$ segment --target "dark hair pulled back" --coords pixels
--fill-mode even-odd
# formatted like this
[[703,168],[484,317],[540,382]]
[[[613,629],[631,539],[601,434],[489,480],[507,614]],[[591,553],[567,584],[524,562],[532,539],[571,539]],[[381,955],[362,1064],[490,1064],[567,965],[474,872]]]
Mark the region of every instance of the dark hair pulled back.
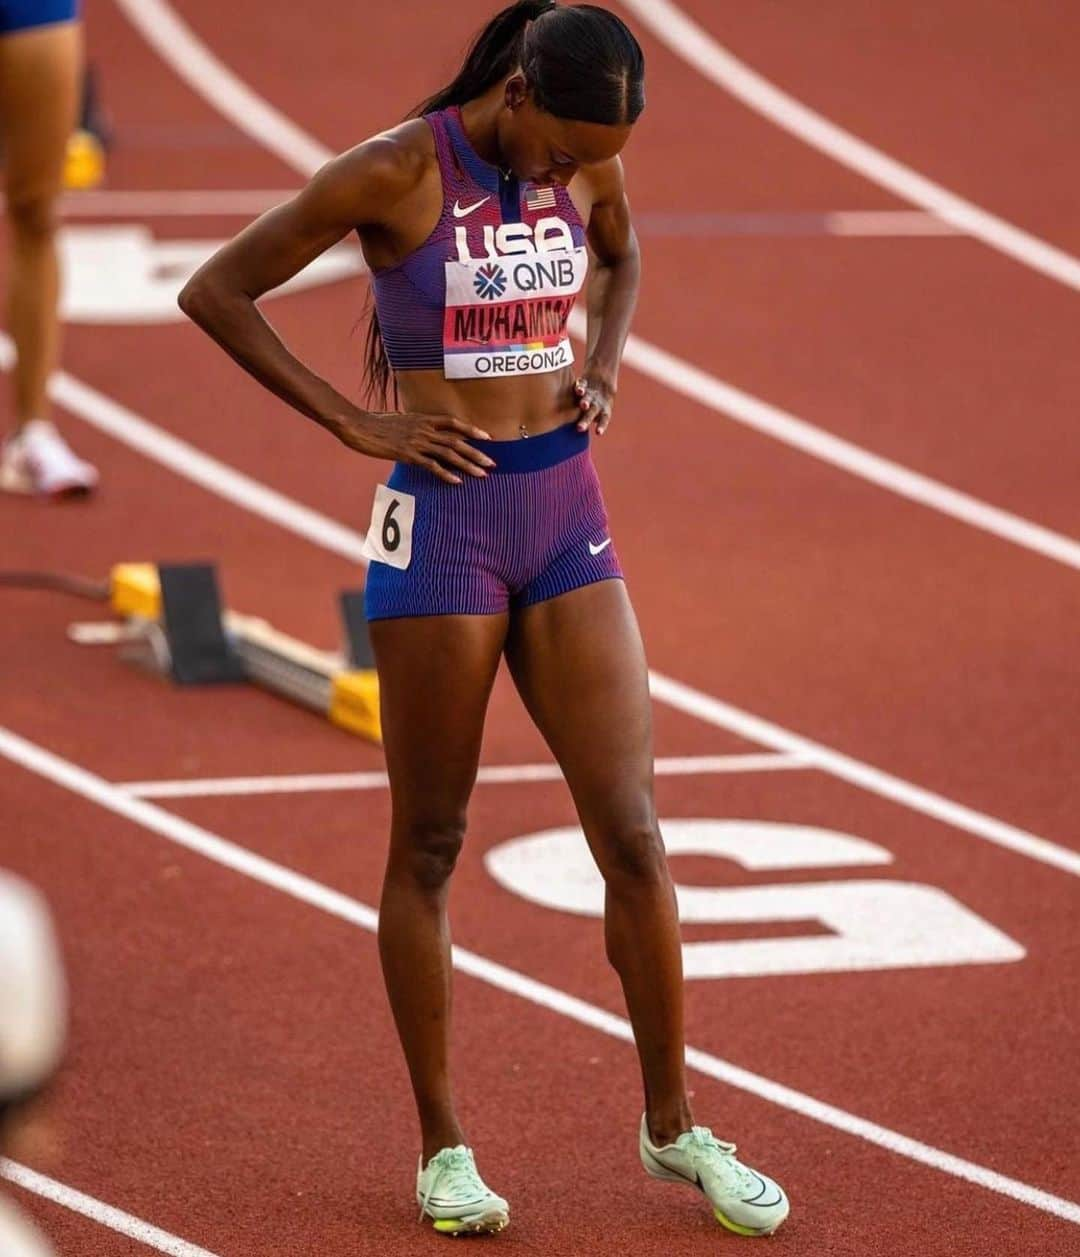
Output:
[[[496,14],[470,45],[461,69],[452,82],[418,106],[411,116],[418,116],[474,100],[520,66],[538,107],[562,119],[611,125],[634,124],[644,107],[644,56],[629,27],[608,10],[589,4],[559,6],[552,0],[518,0]],[[386,398],[391,391],[392,375],[383,344],[373,300],[365,350],[365,374],[368,387],[376,397]]]

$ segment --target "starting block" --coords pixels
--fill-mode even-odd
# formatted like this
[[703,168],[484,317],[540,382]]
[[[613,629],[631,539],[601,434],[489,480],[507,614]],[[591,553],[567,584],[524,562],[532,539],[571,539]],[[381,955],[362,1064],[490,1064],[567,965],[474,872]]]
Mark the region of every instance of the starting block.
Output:
[[126,622],[120,625],[72,625],[68,635],[79,643],[128,642],[127,657],[184,685],[249,681],[320,713],[345,730],[381,743],[378,682],[360,591],[345,591],[340,597],[347,649],[343,655],[318,650],[273,628],[266,621],[223,609],[213,565],[132,563],[114,566],[109,581],[111,609]]

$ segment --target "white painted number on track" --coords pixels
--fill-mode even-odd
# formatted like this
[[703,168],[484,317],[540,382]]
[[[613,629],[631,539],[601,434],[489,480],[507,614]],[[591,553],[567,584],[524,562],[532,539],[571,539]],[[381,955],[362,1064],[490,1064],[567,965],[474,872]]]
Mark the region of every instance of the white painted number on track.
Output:
[[[910,882],[862,879],[743,887],[676,886],[681,921],[687,923],[732,925],[816,921],[831,933],[769,939],[698,941],[683,944],[686,977],[718,978],[1011,962],[1026,955],[1022,947],[939,888]],[[668,854],[722,857],[750,870],[799,870],[883,865],[892,862],[892,853],[863,839],[834,831],[779,823],[707,819],[661,821]],[[604,886],[580,830],[569,826],[506,841],[486,853],[485,866],[500,884],[534,903],[565,912],[599,917],[603,914]]]
[[[190,276],[224,241],[200,239],[156,240],[148,229],[134,225],[67,227],[58,234],[64,274],[62,309],[67,322],[91,324],[155,324],[183,321],[184,316],[177,306],[177,294]],[[360,274],[364,266],[358,248],[346,243],[334,247],[278,289],[278,293],[293,292]]]

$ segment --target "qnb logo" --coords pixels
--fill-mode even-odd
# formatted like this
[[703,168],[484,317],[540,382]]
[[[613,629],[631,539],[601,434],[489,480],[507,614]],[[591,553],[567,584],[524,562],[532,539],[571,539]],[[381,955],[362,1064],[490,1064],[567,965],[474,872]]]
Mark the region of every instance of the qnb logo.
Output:
[[478,269],[474,279],[474,286],[478,295],[484,299],[493,300],[503,295],[507,287],[507,278],[502,266],[495,263],[488,263]]

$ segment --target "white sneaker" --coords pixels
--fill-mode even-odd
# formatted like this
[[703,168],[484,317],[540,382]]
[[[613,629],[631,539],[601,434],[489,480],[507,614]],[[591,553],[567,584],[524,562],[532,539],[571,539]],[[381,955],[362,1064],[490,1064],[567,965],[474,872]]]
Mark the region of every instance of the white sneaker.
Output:
[[696,1126],[679,1136],[673,1144],[658,1148],[652,1144],[646,1118],[643,1114],[639,1145],[641,1161],[647,1173],[655,1178],[683,1183],[701,1190],[712,1206],[715,1217],[726,1228],[743,1236],[760,1236],[772,1234],[787,1217],[790,1205],[785,1193],[774,1180],[740,1163],[735,1157],[736,1145],[717,1140],[708,1128]]
[[471,1150],[462,1144],[452,1148],[443,1148],[424,1168],[422,1157],[418,1166],[416,1196],[421,1208],[420,1221],[427,1215],[433,1219],[434,1229],[445,1234],[493,1233],[503,1230],[509,1224],[509,1207],[505,1200],[490,1191],[479,1176]]
[[8,492],[57,497],[89,494],[98,484],[98,472],[92,465],[76,456],[50,421],[37,419],[27,423],[16,433],[6,439],[0,452],[0,489]]

